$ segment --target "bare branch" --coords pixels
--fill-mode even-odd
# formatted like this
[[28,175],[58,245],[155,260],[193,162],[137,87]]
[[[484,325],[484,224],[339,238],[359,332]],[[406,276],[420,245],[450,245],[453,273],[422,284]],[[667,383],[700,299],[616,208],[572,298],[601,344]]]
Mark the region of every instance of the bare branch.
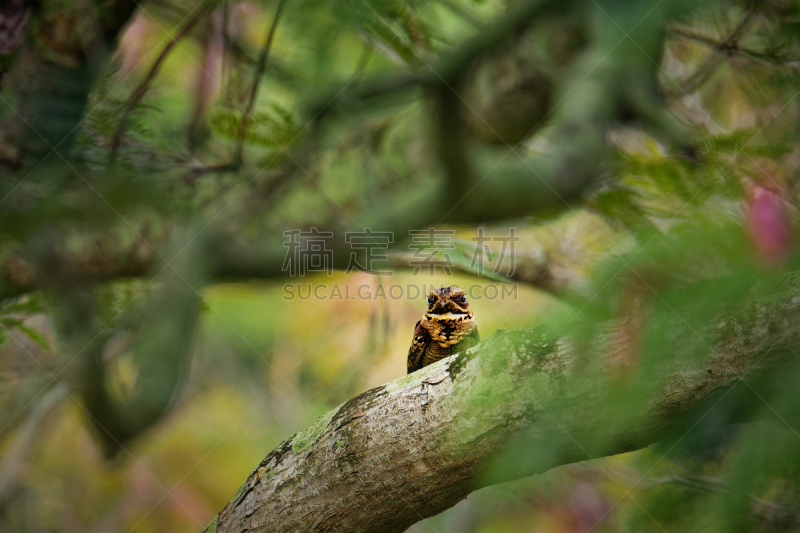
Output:
[[117,153],[127,126],[127,120],[130,114],[137,106],[149,89],[150,85],[157,75],[164,62],[176,44],[187,35],[192,29],[208,12],[208,7],[202,7],[181,27],[177,33],[164,47],[161,52],[152,65],[147,74],[131,95],[126,105],[119,123],[111,141],[111,149],[109,157],[108,166],[112,166],[115,162]]
[[724,62],[730,54],[732,50],[736,49],[738,41],[747,30],[753,21],[754,13],[748,12],[737,25],[725,41],[713,51],[688,79],[679,84],[678,88],[669,95],[670,98],[677,98],[682,97],[695,91],[707,81],[713,74]]
[[237,142],[234,163],[240,166],[243,162],[243,150],[249,121],[253,110],[261,79],[266,71],[270,51],[272,43],[286,0],[280,0],[278,5],[264,45],[259,56],[253,81],[237,135]]
[[741,46],[738,42],[729,42],[723,41],[695,32],[693,29],[678,25],[674,25],[671,29],[672,34],[681,38],[697,42],[725,52],[729,54],[739,54],[760,61],[774,65],[787,66],[797,69],[796,63],[800,60],[800,58],[788,56],[776,50],[760,51]]

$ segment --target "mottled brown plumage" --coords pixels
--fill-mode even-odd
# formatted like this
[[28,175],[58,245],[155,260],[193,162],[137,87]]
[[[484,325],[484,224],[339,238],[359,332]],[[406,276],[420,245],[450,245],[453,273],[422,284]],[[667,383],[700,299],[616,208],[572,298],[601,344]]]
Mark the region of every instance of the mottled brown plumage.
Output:
[[417,322],[412,343],[407,357],[407,373],[411,373],[450,355],[463,352],[479,342],[478,331],[471,308],[462,289],[454,287],[446,287],[430,292],[428,300],[428,309],[423,318]]

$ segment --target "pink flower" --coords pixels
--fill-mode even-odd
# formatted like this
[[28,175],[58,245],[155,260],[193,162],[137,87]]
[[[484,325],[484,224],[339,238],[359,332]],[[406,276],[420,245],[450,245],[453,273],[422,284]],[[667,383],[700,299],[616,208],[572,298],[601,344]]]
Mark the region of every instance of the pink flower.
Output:
[[791,224],[785,200],[778,194],[760,185],[755,185],[750,189],[746,204],[746,218],[749,232],[759,258],[773,265],[784,262],[788,253],[791,243]]

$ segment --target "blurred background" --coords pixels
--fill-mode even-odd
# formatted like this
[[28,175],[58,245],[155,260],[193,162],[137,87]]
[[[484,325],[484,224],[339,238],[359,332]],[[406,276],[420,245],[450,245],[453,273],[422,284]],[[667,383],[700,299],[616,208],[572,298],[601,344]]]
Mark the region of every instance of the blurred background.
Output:
[[[560,333],[583,332],[611,318],[637,318],[624,328],[626,366],[645,368],[682,341],[687,362],[709,354],[707,340],[676,334],[683,312],[700,332],[720,307],[740,305],[753,287],[770,286],[798,269],[796,237],[800,74],[800,3],[792,0],[689,1],[351,0],[75,2],[9,0],[0,10],[0,530],[27,532],[202,531],[267,452],[330,409],[371,388],[402,376],[414,326],[426,308],[425,292],[411,298],[361,297],[358,287],[459,285],[509,294],[471,301],[482,336],[547,323]],[[412,526],[413,532],[791,531],[800,529],[799,448],[793,369],[758,383],[758,407],[775,420],[731,427],[725,415],[704,419],[702,434],[663,446],[559,468],[535,477],[482,489],[442,514]],[[330,270],[287,272],[286,231],[329,230]],[[452,245],[436,251],[435,271],[415,273],[409,230],[452,229]],[[347,268],[366,253],[347,245],[346,231],[393,231],[393,241],[364,272]],[[510,250],[490,241],[485,272],[474,265],[476,235],[508,235],[512,227],[519,239]],[[353,299],[293,296],[310,286],[349,287]],[[725,404],[736,410],[742,400],[733,393]]]

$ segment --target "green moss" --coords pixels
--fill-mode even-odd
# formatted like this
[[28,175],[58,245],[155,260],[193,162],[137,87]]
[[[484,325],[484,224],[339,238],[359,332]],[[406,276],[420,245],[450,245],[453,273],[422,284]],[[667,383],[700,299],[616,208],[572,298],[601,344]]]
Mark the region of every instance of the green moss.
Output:
[[345,442],[344,440],[338,440],[336,443],[337,447],[342,448],[344,447],[346,443]]
[[237,501],[244,491],[245,487],[248,483],[249,479],[242,483],[233,497],[230,501],[229,503],[233,503],[233,502]]
[[211,522],[209,524],[203,531],[203,533],[216,533],[218,520],[218,516],[215,516]]
[[274,468],[271,464],[264,467],[258,469],[258,473],[259,477],[264,478],[269,482],[273,480],[275,475],[274,472]]
[[496,401],[506,398],[513,394],[514,388],[512,381],[506,373],[501,373],[491,377],[475,380],[471,388],[471,394],[473,401],[482,403]]
[[395,380],[384,385],[384,391],[388,393],[421,385],[424,380],[432,376],[441,369],[441,367],[447,359],[430,365],[401,378]]
[[545,373],[538,373],[528,377],[527,384],[529,392],[529,396],[536,400],[538,402],[543,401],[551,395],[552,391],[552,385],[550,376]]
[[341,405],[318,418],[310,427],[294,436],[291,442],[292,451],[297,455],[309,449],[319,438],[331,420],[341,407]]

